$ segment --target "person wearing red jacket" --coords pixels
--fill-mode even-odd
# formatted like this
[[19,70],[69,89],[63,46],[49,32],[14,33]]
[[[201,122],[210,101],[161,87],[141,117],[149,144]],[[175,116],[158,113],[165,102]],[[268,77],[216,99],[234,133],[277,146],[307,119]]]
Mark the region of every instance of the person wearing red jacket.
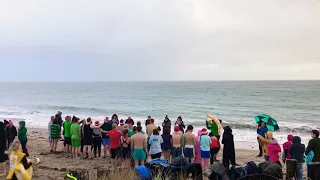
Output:
[[280,165],[281,167],[281,164],[279,158],[279,153],[281,153],[281,149],[280,145],[279,145],[277,140],[274,138],[272,138],[271,142],[268,146],[269,154],[269,161],[274,162]]
[[287,137],[287,139],[288,141],[283,144],[284,156],[283,160],[282,158],[283,162],[284,164],[287,159],[291,159],[291,154],[289,152],[290,149],[293,143],[292,144],[293,135],[289,134]]
[[209,133],[210,138],[211,138],[210,151],[211,157],[210,155],[210,160],[211,166],[217,159],[217,155],[220,150],[221,146],[219,140],[218,141],[217,137],[214,136],[213,133]]

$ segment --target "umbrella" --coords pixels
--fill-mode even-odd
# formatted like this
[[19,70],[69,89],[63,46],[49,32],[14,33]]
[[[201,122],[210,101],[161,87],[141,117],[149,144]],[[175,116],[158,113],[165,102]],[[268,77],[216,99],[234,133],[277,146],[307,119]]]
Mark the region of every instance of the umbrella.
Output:
[[207,113],[206,117],[214,122],[218,127],[219,130],[220,128],[221,130],[222,126],[219,120],[215,117],[208,114]]
[[260,125],[262,122],[266,123],[266,125],[268,129],[268,130],[273,131],[279,130],[279,128],[278,124],[276,120],[270,116],[265,114],[260,114],[262,115],[255,116],[254,119],[256,123]]

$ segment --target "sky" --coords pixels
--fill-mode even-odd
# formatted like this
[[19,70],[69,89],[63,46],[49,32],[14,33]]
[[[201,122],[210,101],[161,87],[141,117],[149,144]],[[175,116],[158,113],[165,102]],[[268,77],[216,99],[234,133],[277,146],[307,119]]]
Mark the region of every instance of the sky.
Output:
[[270,0],[266,1],[248,0],[151,0],[123,0],[119,1],[103,0],[88,1],[82,0],[19,0],[15,1],[3,0],[0,6],[0,81],[127,81],[226,80],[289,80],[320,79],[320,0],[303,1],[299,0]]

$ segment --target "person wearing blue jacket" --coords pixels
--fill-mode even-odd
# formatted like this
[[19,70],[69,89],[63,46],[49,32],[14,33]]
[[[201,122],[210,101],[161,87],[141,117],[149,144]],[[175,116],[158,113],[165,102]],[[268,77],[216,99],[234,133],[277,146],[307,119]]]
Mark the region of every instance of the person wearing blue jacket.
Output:
[[[268,128],[267,128],[265,123],[263,122],[262,121],[261,125],[258,126],[257,130],[257,134],[263,136],[261,137],[265,137],[265,135],[268,131]],[[259,149],[259,153],[258,157],[262,157],[263,152],[262,149],[261,143],[259,139],[258,138]]]

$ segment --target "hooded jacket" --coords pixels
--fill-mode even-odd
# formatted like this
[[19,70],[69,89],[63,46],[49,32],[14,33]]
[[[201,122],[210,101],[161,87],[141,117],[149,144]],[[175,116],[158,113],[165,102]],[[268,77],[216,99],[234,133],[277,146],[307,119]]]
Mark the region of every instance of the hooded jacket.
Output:
[[287,139],[288,141],[283,144],[283,147],[286,159],[291,159],[291,154],[289,153],[288,152],[291,147],[292,143],[293,135],[289,134],[287,137]]
[[258,135],[258,138],[262,143],[263,150],[264,156],[269,156],[268,144],[272,143],[271,142],[272,137],[273,139],[273,133],[269,131],[268,131],[266,135],[266,138],[262,137],[264,136]]
[[269,158],[270,161],[273,162],[279,162],[279,153],[281,152],[281,148],[276,139],[272,139],[270,144],[268,144]]
[[25,121],[20,121],[19,123],[22,127],[23,128],[19,128],[18,133],[18,137],[19,141],[27,141],[27,128],[25,126]]
[[225,128],[224,126],[224,131],[223,135],[222,144],[224,145],[223,152],[223,160],[224,164],[229,162],[228,161],[230,160],[232,165],[235,165],[235,155],[234,138],[232,133],[232,129],[228,126],[226,126]]
[[290,149],[289,150],[289,154],[291,155],[292,159],[294,159],[298,161],[299,163],[303,163],[304,162],[304,158],[305,146],[304,144],[301,144],[301,138],[299,136],[295,136],[292,141],[293,143]]

